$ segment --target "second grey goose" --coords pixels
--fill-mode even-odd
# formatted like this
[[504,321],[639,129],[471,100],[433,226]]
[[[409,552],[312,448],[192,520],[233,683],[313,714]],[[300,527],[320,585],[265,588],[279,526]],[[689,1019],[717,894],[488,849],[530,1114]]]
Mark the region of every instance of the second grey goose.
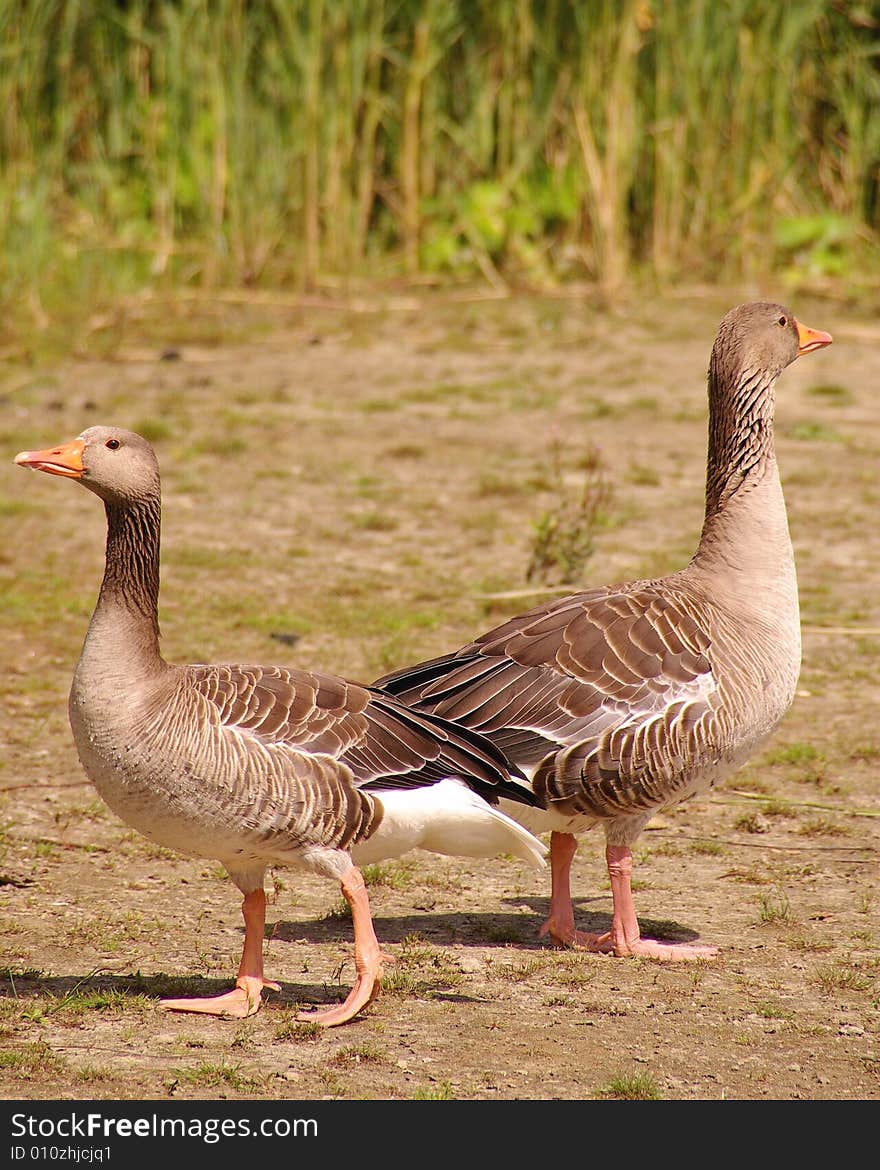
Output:
[[298,1017],[325,1025],[344,1024],[373,999],[379,990],[383,956],[375,934],[364,881],[357,865],[399,855],[415,848],[474,858],[508,852],[540,866],[547,851],[531,834],[496,808],[499,794],[533,803],[531,790],[511,778],[503,755],[481,736],[432,716],[416,713],[386,694],[334,676],[272,666],[174,665],[160,657],[157,613],[160,540],[160,480],[156,456],[146,439],[124,429],[98,426],[61,446],[18,454],[18,465],[77,480],[104,500],[107,523],[106,563],[102,586],[74,675],[68,713],[82,766],[111,810],[149,839],[186,854],[220,860],[243,895],[244,945],[235,988],[219,997],[163,1001],[167,1009],[243,1017],[257,1011],[264,987],[278,988],[263,978],[264,875],[268,865],[296,866],[339,880],[353,915],[356,981],[343,1005]]
[[[802,326],[786,306],[766,302],[741,305],[722,319],[711,355],[708,377],[709,431],[705,518],[698,549],[687,567],[666,577],[588,589],[516,616],[449,655],[392,673],[375,684],[420,710],[439,714],[490,737],[529,777],[543,809],[508,810],[535,832],[551,830],[551,903],[542,931],[558,943],[611,953],[669,959],[710,957],[713,947],[669,944],[641,937],[631,890],[632,846],[656,811],[691,797],[742,763],[775,728],[793,700],[800,666],[799,608],[794,560],[774,446],[775,384],[782,371],[799,356],[831,343],[831,335]],[[613,903],[610,931],[591,935],[575,929],[569,877],[578,832],[603,824]]]

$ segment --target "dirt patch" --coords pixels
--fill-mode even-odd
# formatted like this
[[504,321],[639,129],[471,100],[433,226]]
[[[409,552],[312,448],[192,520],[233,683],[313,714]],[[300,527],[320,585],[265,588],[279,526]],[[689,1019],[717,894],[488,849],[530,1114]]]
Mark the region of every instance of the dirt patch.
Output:
[[[674,965],[553,951],[536,937],[548,903],[549,878],[507,858],[480,864],[419,854],[369,872],[377,933],[396,958],[377,1003],[353,1024],[323,1033],[294,1021],[295,1008],[340,998],[352,979],[351,927],[331,883],[278,871],[267,931],[266,972],[284,986],[255,1018],[238,1024],[160,1012],[159,995],[228,986],[243,939],[236,892],[216,865],[176,857],[145,842],[110,815],[81,775],[66,723],[66,692],[101,576],[104,517],[85,491],[11,467],[15,451],[67,439],[97,421],[140,429],[155,440],[164,474],[162,645],[169,660],[286,662],[363,679],[458,645],[502,616],[541,599],[523,591],[537,521],[581,482],[583,452],[597,446],[615,498],[582,581],[602,583],[679,567],[700,533],[705,456],[705,366],[719,316],[744,296],[715,294],[605,311],[575,300],[460,302],[424,297],[342,309],[288,307],[245,314],[226,307],[211,328],[259,339],[227,346],[192,341],[204,324],[157,312],[120,338],[113,360],[82,359],[49,369],[7,368],[3,375],[0,724],[4,834],[0,864],[0,1092],[6,1098],[580,1098],[606,1094],[671,1098],[873,1098],[880,1097],[878,895],[878,529],[877,328],[832,304],[794,304],[798,316],[836,336],[832,348],[795,364],[780,380],[777,440],[801,582],[804,664],[796,703],[769,747],[717,791],[655,821],[638,846],[636,900],[645,928],[675,939],[701,938],[722,948],[714,963]],[[572,873],[579,927],[604,928],[611,908],[599,833],[584,837]],[[553,442],[563,443],[563,484],[548,471]]]

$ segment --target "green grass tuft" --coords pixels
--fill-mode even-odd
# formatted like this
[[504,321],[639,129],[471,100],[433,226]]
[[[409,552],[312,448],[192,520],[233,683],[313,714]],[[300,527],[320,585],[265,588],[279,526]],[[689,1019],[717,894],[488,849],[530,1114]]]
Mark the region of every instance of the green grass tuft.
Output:
[[596,1097],[624,1100],[661,1100],[661,1094],[654,1078],[648,1073],[617,1074],[612,1080],[595,1091]]

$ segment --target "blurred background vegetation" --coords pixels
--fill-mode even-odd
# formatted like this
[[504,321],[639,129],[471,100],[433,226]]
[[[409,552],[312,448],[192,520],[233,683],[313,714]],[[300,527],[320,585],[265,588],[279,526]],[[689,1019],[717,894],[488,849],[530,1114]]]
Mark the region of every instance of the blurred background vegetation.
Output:
[[240,287],[305,290],[371,280],[482,281],[498,289],[592,281],[610,295],[630,282],[753,280],[769,272],[817,287],[831,283],[856,296],[877,285],[877,230],[880,225],[880,3],[671,0],[24,0],[0,0],[0,346],[18,331],[76,319],[139,289]]

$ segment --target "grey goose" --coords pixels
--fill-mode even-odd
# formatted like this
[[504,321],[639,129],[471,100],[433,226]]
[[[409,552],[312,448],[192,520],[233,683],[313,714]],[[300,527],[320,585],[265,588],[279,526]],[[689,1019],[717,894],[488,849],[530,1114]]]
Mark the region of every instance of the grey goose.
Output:
[[372,1001],[379,989],[384,959],[374,931],[364,879],[358,865],[400,855],[414,848],[473,857],[509,853],[541,866],[547,847],[494,806],[502,793],[516,801],[535,801],[527,784],[510,776],[503,754],[476,733],[408,708],[385,693],[333,676],[268,665],[173,665],[159,651],[160,474],[155,453],[144,437],[116,427],[94,426],[64,445],[18,454],[16,464],[75,480],[104,500],[107,525],[105,572],[70,691],[69,717],[80,761],[102,798],[117,815],[149,839],[185,854],[220,860],[243,896],[244,944],[235,989],[214,998],[163,1000],[165,1008],[244,1018],[257,1010],[264,987],[279,987],[263,979],[264,875],[269,865],[299,867],[338,880],[353,917],[356,980],[344,1004],[299,1016],[326,1026],[345,1023]]
[[[543,808],[507,809],[534,832],[551,831],[551,896],[549,914],[541,929],[553,942],[622,956],[640,955],[666,959],[711,957],[714,947],[669,944],[641,936],[631,890],[632,846],[654,813],[699,793],[746,760],[774,730],[792,702],[800,667],[801,644],[795,564],[774,446],[774,403],[777,378],[796,357],[832,343],[831,335],[802,326],[787,307],[772,303],[749,303],[731,310],[720,323],[708,370],[709,425],[705,517],[698,547],[688,566],[665,577],[587,589],[519,614],[451,654],[391,673],[376,684],[420,711],[436,713],[486,735],[527,774]],[[570,867],[577,847],[575,836],[598,824],[604,827],[613,906],[610,930],[593,935],[576,930],[570,892]]]

